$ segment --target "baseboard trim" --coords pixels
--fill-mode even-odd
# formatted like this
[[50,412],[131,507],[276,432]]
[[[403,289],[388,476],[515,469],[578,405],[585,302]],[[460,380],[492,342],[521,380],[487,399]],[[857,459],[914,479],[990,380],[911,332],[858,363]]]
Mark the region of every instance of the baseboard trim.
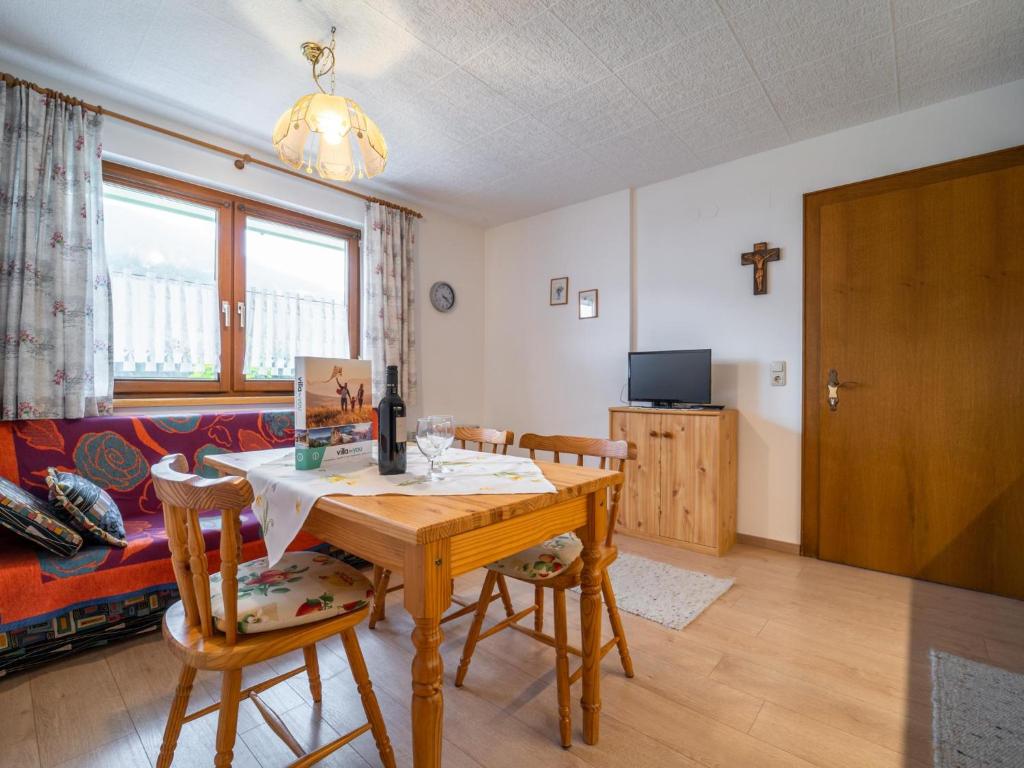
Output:
[[800,555],[800,545],[798,544],[740,533],[736,533],[736,539],[737,543],[747,544],[790,554]]

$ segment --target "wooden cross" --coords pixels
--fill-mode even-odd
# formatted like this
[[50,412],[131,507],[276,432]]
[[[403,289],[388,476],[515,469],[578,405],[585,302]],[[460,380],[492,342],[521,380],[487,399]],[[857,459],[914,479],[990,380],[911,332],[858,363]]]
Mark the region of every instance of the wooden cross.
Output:
[[753,295],[767,294],[767,262],[780,261],[780,248],[767,249],[767,242],[754,243],[752,252],[743,253],[741,257],[741,265],[754,265],[753,280]]

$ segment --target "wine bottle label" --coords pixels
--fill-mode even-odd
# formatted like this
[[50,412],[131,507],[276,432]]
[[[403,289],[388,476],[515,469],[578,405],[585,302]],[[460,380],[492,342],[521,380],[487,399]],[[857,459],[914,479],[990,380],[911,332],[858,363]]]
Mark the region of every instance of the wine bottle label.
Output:
[[403,416],[398,416],[395,420],[395,433],[393,438],[395,443],[407,443],[406,418]]

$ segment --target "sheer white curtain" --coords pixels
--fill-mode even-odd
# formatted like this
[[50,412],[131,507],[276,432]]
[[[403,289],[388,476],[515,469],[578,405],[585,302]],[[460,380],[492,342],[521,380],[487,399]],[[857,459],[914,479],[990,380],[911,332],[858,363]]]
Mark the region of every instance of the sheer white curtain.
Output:
[[119,373],[133,374],[140,376],[161,374],[182,377],[205,371],[218,373],[220,369],[220,345],[217,285],[118,271],[111,274],[113,301],[116,308],[113,337],[115,370]]
[[[113,336],[115,370],[122,375],[184,377],[196,374],[220,373],[220,317],[218,290],[215,284],[118,271],[111,274],[113,298],[116,308]],[[294,358],[298,355],[344,357],[349,355],[347,302],[319,299],[295,293],[250,289],[247,294],[245,371],[249,377],[286,378],[294,376]]]
[[349,354],[347,301],[336,301],[314,298],[291,293],[249,289],[247,293],[246,344],[245,370],[247,374],[263,377],[294,377],[294,357],[299,356],[314,356],[347,358]]

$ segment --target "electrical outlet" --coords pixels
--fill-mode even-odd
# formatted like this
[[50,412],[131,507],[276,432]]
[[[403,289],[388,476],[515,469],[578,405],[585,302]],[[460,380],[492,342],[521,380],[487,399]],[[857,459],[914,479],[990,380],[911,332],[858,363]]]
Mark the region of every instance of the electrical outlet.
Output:
[[786,361],[774,361],[770,363],[770,382],[772,386],[786,386]]

